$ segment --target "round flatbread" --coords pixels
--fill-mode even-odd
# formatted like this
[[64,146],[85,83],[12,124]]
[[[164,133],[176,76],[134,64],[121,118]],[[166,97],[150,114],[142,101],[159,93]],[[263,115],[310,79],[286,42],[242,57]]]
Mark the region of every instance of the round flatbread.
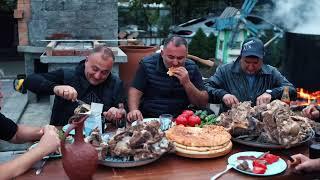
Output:
[[217,126],[213,125],[209,126],[206,126],[202,128],[196,127],[185,127],[181,125],[180,125],[170,128],[166,133],[166,137],[170,140],[185,146],[192,147],[209,147],[222,146],[230,141],[231,137],[231,135],[221,126]]
[[232,150],[232,143],[231,140],[229,144],[228,142],[228,145],[220,149],[213,150],[202,152],[190,150],[182,149],[183,148],[176,147],[176,154],[182,156],[192,158],[212,158],[226,155],[227,154]]
[[174,147],[179,147],[177,148],[188,150],[200,152],[206,152],[215,150],[222,149],[228,146],[230,146],[228,145],[232,142],[230,141],[228,141],[228,142],[224,144],[219,146],[205,147],[193,147],[187,146],[174,142],[172,143],[176,146]]

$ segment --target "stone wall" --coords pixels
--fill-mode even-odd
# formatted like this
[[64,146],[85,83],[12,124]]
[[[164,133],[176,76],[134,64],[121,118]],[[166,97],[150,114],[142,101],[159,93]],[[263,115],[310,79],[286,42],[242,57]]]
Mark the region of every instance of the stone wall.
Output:
[[[17,8],[15,11],[15,16],[18,20],[19,34],[19,45],[44,46],[47,44],[38,40],[51,39],[61,39],[65,38],[80,39],[117,39],[118,23],[118,17],[117,0],[18,0]],[[111,45],[116,45],[116,43],[112,43]]]
[[28,29],[28,22],[30,19],[30,0],[18,0],[17,3],[17,9],[14,10],[14,18],[17,19],[18,25],[18,30],[19,44],[20,46],[24,46],[29,44]]

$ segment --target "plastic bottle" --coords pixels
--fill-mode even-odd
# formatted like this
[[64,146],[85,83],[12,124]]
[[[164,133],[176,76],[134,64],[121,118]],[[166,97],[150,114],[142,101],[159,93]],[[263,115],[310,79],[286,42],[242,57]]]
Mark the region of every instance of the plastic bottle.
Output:
[[281,101],[282,101],[290,105],[290,100],[289,91],[289,87],[287,86],[285,86],[283,92],[281,99]]

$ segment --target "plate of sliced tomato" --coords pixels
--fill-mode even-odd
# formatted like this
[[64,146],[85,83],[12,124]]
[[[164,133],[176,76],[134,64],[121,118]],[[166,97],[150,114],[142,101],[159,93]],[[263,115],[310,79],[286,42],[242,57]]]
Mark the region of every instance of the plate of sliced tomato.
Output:
[[[236,170],[242,173],[257,176],[270,176],[278,174],[286,170],[287,166],[286,162],[283,159],[276,155],[268,153],[253,151],[244,151],[246,152],[241,152],[231,155],[228,159],[228,163]],[[246,169],[242,167],[246,167],[247,165],[247,169]]]

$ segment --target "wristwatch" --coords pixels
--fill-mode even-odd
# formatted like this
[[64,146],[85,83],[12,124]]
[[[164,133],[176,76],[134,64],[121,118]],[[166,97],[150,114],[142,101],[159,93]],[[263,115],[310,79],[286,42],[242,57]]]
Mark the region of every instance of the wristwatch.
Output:
[[273,90],[267,89],[265,92],[271,95],[272,91]]

